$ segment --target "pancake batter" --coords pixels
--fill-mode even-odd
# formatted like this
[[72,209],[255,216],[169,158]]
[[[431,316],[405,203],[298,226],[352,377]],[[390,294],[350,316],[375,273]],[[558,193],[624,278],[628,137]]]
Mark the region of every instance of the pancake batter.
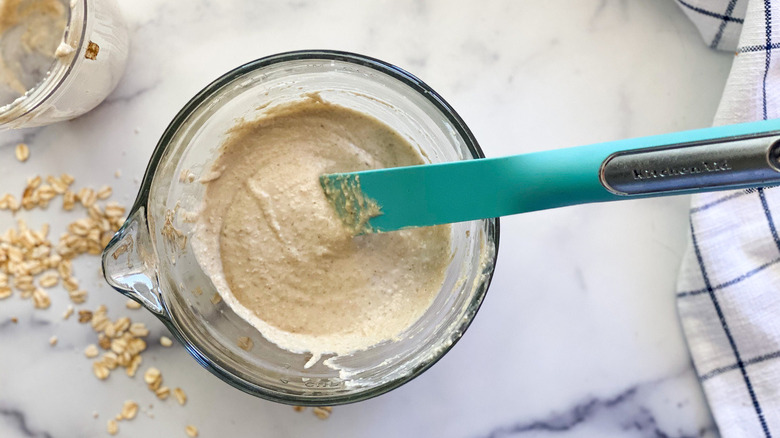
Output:
[[241,122],[231,129],[209,174],[203,179],[206,189],[193,244],[198,260],[227,304],[268,339],[287,351],[313,353],[309,366],[325,353],[347,354],[396,337],[423,314],[441,288],[450,258],[450,227],[446,225],[353,237],[326,199],[319,182],[320,174],[422,164],[421,155],[395,131],[370,116],[312,97],[271,110],[258,120]]

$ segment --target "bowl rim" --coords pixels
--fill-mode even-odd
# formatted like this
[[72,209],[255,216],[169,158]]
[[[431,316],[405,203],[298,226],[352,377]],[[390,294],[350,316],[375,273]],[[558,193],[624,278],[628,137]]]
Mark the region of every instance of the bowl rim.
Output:
[[[227,72],[207,85],[185,104],[165,129],[150,158],[136,199],[127,216],[132,217],[135,212],[143,208],[148,232],[149,214],[148,202],[152,184],[158,167],[170,144],[180,129],[194,112],[226,86],[242,76],[269,66],[292,61],[307,60],[339,61],[370,68],[398,80],[428,100],[450,123],[464,140],[473,158],[485,158],[484,153],[466,124],[451,106],[432,88],[412,74],[392,64],[367,56],[349,52],[332,50],[300,50],[275,54],[248,62]],[[330,396],[298,396],[266,388],[241,378],[219,365],[182,334],[180,325],[167,302],[160,297],[163,308],[163,314],[154,313],[197,361],[201,365],[221,380],[246,393],[268,400],[289,405],[326,406],[347,404],[365,400],[384,394],[414,379],[435,364],[454,347],[474,320],[492,281],[498,256],[500,229],[499,218],[486,219],[486,238],[494,243],[490,270],[480,284],[479,290],[469,303],[467,312],[469,316],[450,339],[450,343],[441,349],[433,358],[400,377],[360,392]]]

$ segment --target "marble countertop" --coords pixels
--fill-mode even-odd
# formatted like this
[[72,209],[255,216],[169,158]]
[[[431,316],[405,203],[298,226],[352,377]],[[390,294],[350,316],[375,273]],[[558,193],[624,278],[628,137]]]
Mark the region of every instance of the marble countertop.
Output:
[[[581,437],[717,436],[682,336],[675,305],[676,275],[687,237],[687,197],[670,198],[572,207],[503,218],[499,261],[491,291],[469,331],[446,357],[417,379],[390,393],[365,402],[336,408],[327,421],[243,394],[209,375],[179,345],[166,349],[151,341],[143,363],[160,368],[168,384],[183,387],[190,397],[186,406],[156,400],[141,380],[116,373],[104,382],[96,379],[82,349],[96,339],[90,328],[60,317],[68,302],[65,292],[55,287],[49,310],[34,310],[30,302],[14,297],[0,301],[0,437],[106,437],[106,420],[118,413],[125,399],[137,400],[145,411],[132,421],[120,423],[119,436],[183,436],[185,424],[198,426],[201,437],[267,436],[272,437],[318,436]],[[709,126],[733,56],[709,50],[673,1],[635,2],[602,0],[527,2],[504,0],[488,2],[399,0],[394,2],[205,0],[186,2],[139,0],[120,2],[130,28],[132,46],[127,71],[117,90],[101,106],[79,119],[44,128],[0,133],[0,191],[19,191],[28,177],[66,172],[77,176],[77,185],[113,185],[117,201],[130,206],[155,143],[178,109],[209,81],[246,61],[283,51],[312,47],[355,51],[399,65],[425,80],[457,109],[490,157]],[[165,332],[149,313],[124,309],[124,299],[100,279],[98,257],[84,257],[74,268],[90,295],[86,308],[106,303],[113,318],[127,313],[151,326],[153,340]],[[65,225],[60,207],[19,214],[32,225],[51,221],[55,237]],[[13,158],[14,145],[22,140],[30,146],[32,156],[24,165]],[[11,213],[0,211],[0,227],[13,225]],[[59,336],[57,346],[48,345],[51,335]]]

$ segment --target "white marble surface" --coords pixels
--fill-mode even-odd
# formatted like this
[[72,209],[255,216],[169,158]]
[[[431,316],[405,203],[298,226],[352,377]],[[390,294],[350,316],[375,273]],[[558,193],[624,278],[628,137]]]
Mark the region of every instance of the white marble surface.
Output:
[[[183,436],[186,423],[198,426],[201,437],[387,436],[508,437],[669,437],[716,436],[678,324],[674,296],[677,269],[686,240],[687,201],[686,197],[565,208],[503,219],[499,262],[492,288],[470,331],[444,359],[416,380],[377,399],[337,408],[328,421],[240,393],[217,380],[191,360],[182,347],[164,349],[153,343],[144,362],[162,369],[167,383],[185,388],[191,398],[186,407],[154,399],[141,381],[117,373],[104,383],[95,379],[81,350],[95,338],[89,328],[59,317],[68,303],[64,291],[55,290],[51,309],[34,312],[30,302],[14,297],[0,302],[0,437],[106,437],[105,420],[118,413],[124,400],[133,399],[153,408],[133,421],[121,423],[120,436]],[[0,191],[19,190],[28,176],[66,171],[78,176],[77,185],[113,185],[118,200],[130,206],[153,146],[176,111],[205,84],[235,66],[258,57],[291,49],[326,48],[354,51],[389,61],[413,72],[439,91],[464,117],[489,157],[707,126],[714,113],[732,56],[708,50],[673,1],[603,0],[524,2],[508,0],[484,2],[401,0],[391,2],[211,0],[188,1],[138,0],[120,2],[131,30],[132,50],[126,75],[108,101],[81,119],[41,129],[0,133]],[[91,293],[88,308],[107,303],[112,317],[128,313],[121,297],[98,278],[98,258],[92,257],[76,265],[76,273]],[[32,223],[52,222],[55,231],[61,230],[66,216],[57,208],[20,215]],[[13,159],[13,145],[22,140],[31,145],[31,159],[23,165]],[[149,315],[136,310],[132,315],[153,327],[153,339],[165,330]],[[13,222],[9,213],[0,214],[2,228]],[[60,338],[55,348],[47,343],[52,334]]]

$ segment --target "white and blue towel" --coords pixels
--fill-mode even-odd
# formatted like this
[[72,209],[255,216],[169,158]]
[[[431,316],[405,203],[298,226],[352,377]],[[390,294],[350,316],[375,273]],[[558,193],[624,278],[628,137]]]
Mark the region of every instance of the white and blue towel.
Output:
[[[683,262],[678,283],[678,309],[693,360],[717,425],[724,438],[761,437],[780,437],[780,188],[693,195],[690,213],[691,241]],[[712,48],[735,52],[735,59],[714,122],[715,126],[780,117],[780,3],[767,0],[675,0],[696,25],[705,41]]]

